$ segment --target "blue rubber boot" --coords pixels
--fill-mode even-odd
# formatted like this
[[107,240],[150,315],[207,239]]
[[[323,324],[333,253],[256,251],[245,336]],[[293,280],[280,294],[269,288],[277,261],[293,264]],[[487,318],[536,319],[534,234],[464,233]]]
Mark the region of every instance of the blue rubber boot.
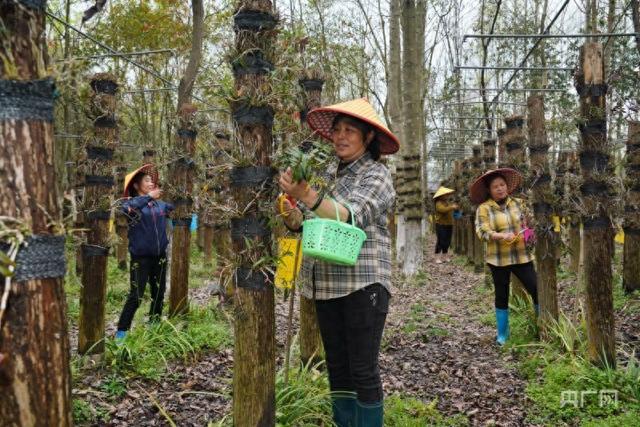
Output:
[[357,400],[357,406],[356,427],[383,427],[383,417],[384,413],[382,401],[374,403],[363,403]]
[[337,396],[332,397],[332,402],[333,420],[337,427],[356,427],[356,398],[355,394],[342,393]]
[[504,345],[509,337],[509,310],[496,308],[497,337],[496,341],[500,345]]
[[127,332],[127,331],[122,330],[118,330],[115,335],[115,340],[118,341],[122,341],[126,338]]

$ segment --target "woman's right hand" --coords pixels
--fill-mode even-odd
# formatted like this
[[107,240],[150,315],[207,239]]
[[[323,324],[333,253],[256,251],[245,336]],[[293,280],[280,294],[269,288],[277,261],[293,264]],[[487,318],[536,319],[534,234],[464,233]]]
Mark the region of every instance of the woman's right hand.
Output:
[[514,240],[516,236],[515,234],[511,232],[506,232],[508,233],[494,233],[492,236],[493,239],[499,241],[505,241],[510,242]]
[[162,191],[160,188],[156,188],[152,190],[147,194],[150,196],[154,199],[157,200],[162,196]]

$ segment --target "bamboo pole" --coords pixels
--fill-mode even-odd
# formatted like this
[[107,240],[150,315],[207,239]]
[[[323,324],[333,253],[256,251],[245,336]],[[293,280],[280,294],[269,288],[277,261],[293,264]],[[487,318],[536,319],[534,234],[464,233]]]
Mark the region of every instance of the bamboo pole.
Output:
[[580,187],[581,203],[584,210],[582,216],[584,243],[584,277],[586,296],[586,314],[589,355],[592,362],[600,366],[615,366],[615,335],[613,307],[611,254],[613,247],[613,229],[609,209],[614,192],[608,177],[614,173],[609,163],[610,158],[606,135],[606,95],[607,89],[604,68],[602,43],[584,43],[580,50],[579,67],[575,75],[575,83],[580,99],[581,122],[580,126],[581,136],[580,156],[582,183]]
[[[54,222],[60,217],[52,156],[54,149],[53,117],[55,86],[49,76],[48,57],[46,50],[45,19],[46,2],[28,2],[24,1],[2,2],[0,10],[3,32],[0,47],[0,84],[3,97],[0,110],[0,207],[6,228],[1,243],[12,244],[8,231],[15,227],[28,231],[31,249],[20,245],[16,254],[9,251],[17,265],[12,278],[0,277],[1,298],[9,304],[0,311],[0,424],[12,426],[48,425],[64,427],[72,425],[70,359],[63,277],[65,273],[64,238],[53,236],[62,231]],[[25,252],[36,253],[36,239],[47,243],[47,253],[27,262]],[[5,218],[15,218],[14,224]]]
[[[273,7],[270,0],[241,0],[234,16],[235,50],[238,56],[234,61],[235,92],[242,95],[232,101],[231,106],[237,141],[234,151],[243,161],[232,169],[230,176],[233,197],[239,214],[231,220],[231,231],[235,270],[234,279],[235,331],[233,387],[233,419],[236,426],[275,426],[275,362],[276,356],[275,333],[274,288],[271,262],[268,269],[253,268],[260,259],[269,259],[272,255],[272,233],[268,219],[275,196],[268,183],[272,182],[273,170],[270,165],[273,143],[273,109],[262,100],[270,96],[269,76],[264,68],[273,69],[273,44],[275,40],[277,18],[272,14]],[[250,66],[259,60],[260,67]]]
[[[475,232],[475,217],[473,215],[471,221],[472,229],[471,236],[473,243],[474,269],[475,273],[484,273],[485,267],[484,242],[479,238]],[[482,173],[483,155],[483,147],[479,145],[473,147],[473,157],[472,161],[474,176],[473,180]]]
[[100,72],[91,78],[90,85],[92,89],[91,104],[91,112],[94,118],[93,136],[86,144],[84,207],[85,226],[88,230],[86,244],[82,246],[83,258],[83,266],[78,339],[78,350],[79,354],[92,353],[102,354],[104,349],[105,310],[106,296],[108,252],[110,245],[109,223],[111,216],[112,187],[114,183],[112,155],[118,141],[118,132],[116,118],[116,94],[118,87],[114,75]]
[[532,201],[535,223],[536,242],[535,251],[538,280],[538,294],[540,314],[541,337],[547,340],[551,339],[548,328],[553,322],[558,320],[558,305],[555,250],[556,246],[556,234],[553,229],[554,225],[552,221],[554,198],[554,190],[551,184],[551,178],[548,161],[548,143],[545,124],[544,99],[541,95],[533,95],[528,98],[528,112],[529,150],[531,162],[531,168],[532,190],[533,194]]
[[170,291],[169,309],[170,317],[188,312],[188,300],[189,268],[191,237],[190,225],[192,220],[193,204],[193,180],[195,165],[194,158],[197,132],[195,126],[196,107],[188,103],[181,106],[178,112],[178,128],[175,143],[175,152],[180,154],[173,161],[171,167],[171,185],[169,189],[169,197],[176,208],[172,214],[174,228],[171,246]]
[[632,120],[629,124],[627,144],[626,186],[628,193],[626,200],[624,229],[625,233],[624,247],[623,282],[623,287],[625,292],[629,293],[640,289],[640,122]]

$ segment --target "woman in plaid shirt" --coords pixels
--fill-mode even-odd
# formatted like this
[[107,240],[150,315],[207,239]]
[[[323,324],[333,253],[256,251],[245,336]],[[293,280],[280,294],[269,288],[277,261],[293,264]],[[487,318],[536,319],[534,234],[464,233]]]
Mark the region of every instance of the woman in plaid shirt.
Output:
[[392,154],[399,149],[399,141],[382,123],[367,100],[361,99],[310,111],[307,119],[311,127],[334,144],[336,163],[328,168],[325,177],[330,184],[326,191],[316,191],[304,181],[294,182],[290,168],[280,175],[279,184],[284,192],[301,202],[296,208],[286,200],[283,215],[286,227],[300,232],[303,219],[310,216],[336,219],[336,209],[331,199],[336,200],[341,221],[352,221],[367,234],[355,267],[337,265],[306,257],[303,264],[303,295],[315,301],[318,322],[322,337],[333,398],[334,422],[339,426],[382,426],[383,414],[383,394],[378,363],[380,344],[389,304],[391,281],[391,240],[386,220],[396,198],[390,171],[378,160],[382,154]]
[[533,263],[533,257],[528,251],[522,234],[525,227],[527,214],[522,200],[508,196],[520,185],[521,175],[516,171],[508,167],[487,172],[476,180],[470,188],[472,202],[479,205],[476,211],[476,232],[479,238],[486,242],[485,257],[492,274],[495,290],[495,304],[497,327],[497,343],[503,345],[509,337],[509,312],[508,308],[510,276],[512,272],[523,284],[533,300],[536,313],[538,313],[537,278]]

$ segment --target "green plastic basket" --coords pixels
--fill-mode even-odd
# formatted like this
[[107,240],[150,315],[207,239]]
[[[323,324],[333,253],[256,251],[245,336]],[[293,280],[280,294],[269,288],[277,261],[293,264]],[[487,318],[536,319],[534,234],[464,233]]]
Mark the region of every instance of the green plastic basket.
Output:
[[355,266],[362,246],[367,237],[365,232],[361,229],[353,225],[354,217],[353,212],[350,207],[347,207],[351,213],[351,224],[339,220],[338,208],[336,202],[332,200],[336,210],[336,220],[331,219],[319,218],[310,219],[303,222],[303,228],[302,249],[303,255],[318,259],[329,263],[350,266]]

